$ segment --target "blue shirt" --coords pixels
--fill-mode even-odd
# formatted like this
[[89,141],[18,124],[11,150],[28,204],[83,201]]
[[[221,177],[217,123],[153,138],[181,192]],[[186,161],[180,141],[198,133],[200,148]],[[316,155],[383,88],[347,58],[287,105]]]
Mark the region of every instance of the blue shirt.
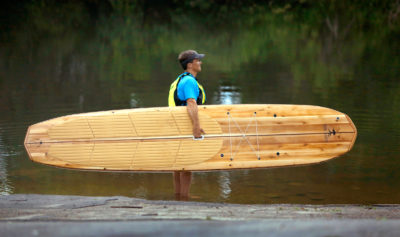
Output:
[[178,85],[177,92],[178,98],[183,101],[187,101],[186,100],[191,98],[195,100],[199,97],[199,88],[196,80],[191,74],[186,76],[182,77]]

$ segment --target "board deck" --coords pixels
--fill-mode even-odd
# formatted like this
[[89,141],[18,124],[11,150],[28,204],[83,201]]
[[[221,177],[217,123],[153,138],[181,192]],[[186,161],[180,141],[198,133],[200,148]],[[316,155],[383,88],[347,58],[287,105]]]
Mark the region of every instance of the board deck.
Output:
[[317,163],[339,156],[349,151],[354,144],[357,134],[356,127],[347,115],[332,109],[317,106],[303,105],[208,105],[199,107],[199,117],[201,126],[206,132],[203,140],[194,140],[192,134],[192,124],[185,107],[168,107],[116,110],[77,114],[56,118],[32,125],[28,129],[24,144],[31,160],[41,163],[58,167],[91,170],[124,171],[165,171],[188,170],[199,171],[290,166]]

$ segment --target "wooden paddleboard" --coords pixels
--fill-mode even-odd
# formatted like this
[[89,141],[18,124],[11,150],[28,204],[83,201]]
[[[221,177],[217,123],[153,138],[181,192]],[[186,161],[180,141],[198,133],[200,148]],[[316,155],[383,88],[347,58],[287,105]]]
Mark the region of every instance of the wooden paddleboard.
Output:
[[192,134],[192,124],[185,107],[169,107],[117,110],[77,114],[56,118],[29,126],[25,140],[25,147],[31,160],[41,163],[58,167],[91,170],[122,171],[165,171],[188,170],[198,171],[289,166],[317,163],[342,155],[351,149],[357,136],[357,131],[352,121],[346,114],[325,107],[302,105],[209,105],[199,107],[199,117],[201,126],[206,132],[203,140],[194,140]]

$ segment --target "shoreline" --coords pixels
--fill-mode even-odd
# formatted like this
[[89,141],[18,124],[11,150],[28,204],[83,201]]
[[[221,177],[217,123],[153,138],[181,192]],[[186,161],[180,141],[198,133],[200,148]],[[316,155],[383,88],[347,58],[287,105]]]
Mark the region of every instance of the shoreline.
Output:
[[31,221],[48,220],[147,220],[166,220],[170,219],[179,220],[232,220],[283,219],[311,219],[315,218],[336,219],[375,219],[379,220],[396,219],[400,220],[400,204],[352,205],[331,204],[327,205],[289,204],[239,204],[211,203],[188,201],[157,201],[119,196],[102,197],[82,196],[52,195],[22,194],[0,196],[0,221],[17,220]]
[[124,236],[128,235],[163,236],[189,235],[198,236],[242,236],[250,233],[254,236],[264,236],[268,232],[275,236],[397,236],[400,231],[400,204],[358,205],[313,205],[281,204],[251,205],[239,204],[207,203],[187,201],[154,201],[118,196],[98,197],[54,195],[16,194],[17,195],[0,196],[0,227],[3,231],[4,236],[91,236]]

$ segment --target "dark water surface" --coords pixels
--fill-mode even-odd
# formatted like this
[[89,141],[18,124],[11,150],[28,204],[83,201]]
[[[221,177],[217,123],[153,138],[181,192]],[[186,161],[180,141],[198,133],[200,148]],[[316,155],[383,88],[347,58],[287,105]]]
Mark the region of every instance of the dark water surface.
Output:
[[[32,23],[13,34],[14,38],[3,42],[0,49],[0,195],[24,193],[73,195],[119,195],[150,199],[174,200],[172,173],[108,173],[67,170],[49,167],[31,162],[22,144],[28,125],[59,116],[83,112],[140,107],[166,106],[169,85],[181,71],[176,60],[179,51],[192,48],[206,54],[199,78],[206,89],[208,104],[234,104],[243,103],[320,105],[338,110],[349,115],[358,129],[358,137],[354,147],[348,154],[321,164],[286,168],[194,173],[191,193],[195,201],[239,203],[281,203],[316,204],[339,203],[365,204],[376,203],[399,203],[400,199],[400,50],[398,38],[389,32],[376,30],[367,31],[353,30],[332,31],[263,14],[256,21],[244,20],[236,25],[210,29],[194,22],[192,27],[177,25],[173,22],[166,26],[143,27],[128,18],[112,19],[85,29],[64,29],[61,33],[47,25],[42,30],[40,22]],[[339,28],[350,25],[343,19]]]

